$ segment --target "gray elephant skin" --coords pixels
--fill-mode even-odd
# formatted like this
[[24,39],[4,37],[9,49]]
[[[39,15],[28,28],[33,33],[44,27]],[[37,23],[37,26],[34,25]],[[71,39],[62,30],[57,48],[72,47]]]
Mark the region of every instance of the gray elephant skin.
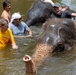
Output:
[[60,19],[54,18],[52,19],[53,18],[49,19],[43,24],[41,34],[38,36],[36,48],[34,49],[36,49],[32,57],[28,56],[30,55],[25,55],[23,58],[24,61],[26,65],[26,73],[28,74],[32,74],[36,73],[37,70],[42,63],[42,61],[43,63],[45,59],[50,56],[54,53],[58,52],[62,51],[60,52],[64,51],[71,50],[74,48],[75,48],[76,44],[76,25],[74,21],[70,19]]
[[33,3],[28,11],[27,16],[25,23],[29,26],[36,25],[40,23],[44,23],[50,16],[53,11],[52,4],[51,3],[47,3],[40,0],[38,0]]

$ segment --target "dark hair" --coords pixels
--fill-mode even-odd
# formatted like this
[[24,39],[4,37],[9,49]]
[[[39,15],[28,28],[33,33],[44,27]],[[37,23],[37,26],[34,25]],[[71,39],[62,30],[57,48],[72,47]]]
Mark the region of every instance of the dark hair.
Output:
[[8,2],[10,1],[5,0],[3,3],[3,8],[4,10],[6,6],[12,3]]

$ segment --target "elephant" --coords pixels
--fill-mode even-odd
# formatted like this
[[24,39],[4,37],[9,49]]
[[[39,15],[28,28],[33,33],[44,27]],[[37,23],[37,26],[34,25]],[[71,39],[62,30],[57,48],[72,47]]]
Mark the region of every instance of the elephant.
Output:
[[42,63],[43,63],[45,59],[53,55],[54,53],[61,52],[74,49],[76,45],[76,24],[73,20],[69,19],[61,19],[55,18],[52,18],[48,19],[44,24],[43,22],[42,29],[42,30],[40,34],[37,39],[37,43],[34,54],[33,53],[32,57],[28,55],[25,55],[23,58],[24,63],[25,61],[26,67],[26,73],[29,74],[33,74],[37,73],[37,70]]
[[42,24],[43,23],[48,19],[53,12],[53,8],[54,2],[53,4],[52,0],[38,0],[34,2],[30,8],[27,13],[27,16],[25,22],[29,27],[35,25],[39,24],[40,22]]

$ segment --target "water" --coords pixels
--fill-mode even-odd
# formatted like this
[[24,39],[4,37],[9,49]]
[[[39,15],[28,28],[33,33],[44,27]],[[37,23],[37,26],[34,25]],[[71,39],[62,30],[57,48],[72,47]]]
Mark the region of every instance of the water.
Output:
[[[41,30],[41,26],[40,25],[38,26],[32,26],[31,29],[33,33],[33,37],[29,38],[18,38],[20,39],[15,38],[16,41],[18,46],[19,46],[19,49],[17,50],[13,50],[10,45],[4,49],[0,50],[0,75],[26,75],[25,72],[25,63],[23,61],[23,57],[25,54],[29,54],[31,57],[35,49],[36,43],[36,39],[39,34]],[[76,75],[76,52],[75,50],[71,50],[73,51],[70,51],[62,53],[58,53],[54,55],[51,57],[47,58],[40,68],[39,67],[38,74],[36,75]],[[31,5],[34,1],[35,0],[10,0],[10,1],[12,5],[11,14],[13,14],[15,12],[19,12],[23,15],[24,15],[23,17],[25,21],[27,14],[27,12]],[[54,2],[58,2],[57,1],[63,4],[70,6],[70,8],[73,8],[71,9],[76,10],[75,8],[76,6],[76,0],[54,0]],[[3,9],[2,10],[2,5],[1,5],[3,1],[4,0],[0,0],[0,15],[1,13]]]
[[66,5],[70,7],[69,8],[75,11],[76,11],[76,0],[63,0],[60,2]]

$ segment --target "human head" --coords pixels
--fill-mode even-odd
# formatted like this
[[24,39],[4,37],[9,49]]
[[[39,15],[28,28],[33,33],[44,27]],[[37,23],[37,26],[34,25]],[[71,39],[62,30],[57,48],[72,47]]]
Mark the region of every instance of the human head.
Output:
[[15,13],[12,15],[11,22],[20,23],[20,22],[22,18],[23,17],[19,14],[21,13]]
[[11,3],[9,1],[5,0],[3,3],[3,9],[5,9],[7,7],[11,8]]
[[59,8],[61,5],[59,3],[55,3],[53,7],[54,9],[54,7]]
[[55,3],[53,7],[54,11],[56,14],[60,14],[61,12],[60,13],[61,9],[62,9],[60,4],[59,3]]
[[2,32],[5,32],[8,28],[8,21],[6,19],[2,18],[1,20],[0,18],[0,28]]

